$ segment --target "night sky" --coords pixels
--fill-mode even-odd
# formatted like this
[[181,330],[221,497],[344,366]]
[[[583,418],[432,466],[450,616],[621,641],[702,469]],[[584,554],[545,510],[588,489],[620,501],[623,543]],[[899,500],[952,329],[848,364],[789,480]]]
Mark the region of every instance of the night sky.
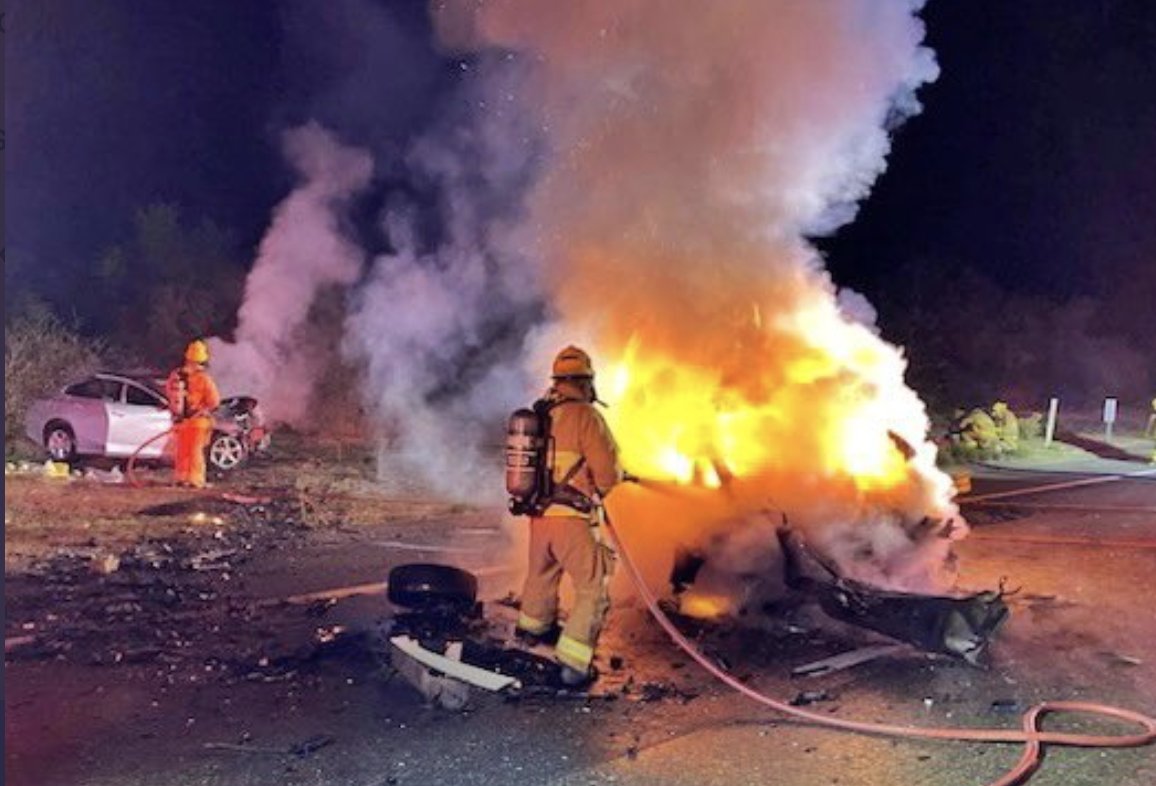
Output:
[[[138,3],[127,0],[26,0],[10,4],[6,25],[7,207],[6,303],[32,293],[83,318],[99,305],[83,302],[84,281],[104,249],[125,239],[135,210],[156,202],[173,203],[194,220],[208,218],[232,232],[238,265],[248,264],[272,208],[292,184],[277,148],[280,130],[312,118],[338,131],[348,143],[374,148],[380,161],[400,160],[408,142],[428,127],[450,94],[463,65],[434,51],[425,1],[257,2]],[[1093,321],[1107,335],[1120,335],[1151,358],[1152,302],[1156,292],[1156,4],[1148,0],[932,0],[922,14],[943,73],[920,93],[925,111],[897,131],[889,166],[853,224],[820,242],[836,282],[865,292],[879,307],[885,332],[923,297],[941,300],[953,286],[990,287],[992,292],[1059,305],[1084,296],[1103,305]],[[388,187],[404,187],[387,166],[378,175]]]

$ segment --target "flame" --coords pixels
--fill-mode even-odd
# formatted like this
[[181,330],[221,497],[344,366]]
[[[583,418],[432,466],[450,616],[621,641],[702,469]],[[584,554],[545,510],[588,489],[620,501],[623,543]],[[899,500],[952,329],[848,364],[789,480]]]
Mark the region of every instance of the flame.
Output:
[[689,593],[681,598],[679,605],[679,612],[686,616],[701,619],[712,619],[724,615],[730,611],[733,604],[725,597],[718,595],[710,595],[694,593]]
[[[754,476],[768,470],[801,470],[849,480],[859,492],[891,491],[909,480],[909,459],[887,432],[891,431],[918,445],[923,439],[924,415],[917,398],[902,385],[902,359],[898,351],[861,326],[848,321],[832,307],[803,310],[776,322],[766,319],[774,310],[754,305],[745,331],[756,338],[739,364],[727,364],[727,353],[719,346],[717,366],[697,361],[634,330],[623,344],[609,370],[609,418],[622,446],[625,466],[640,476],[722,490],[728,480]],[[717,344],[728,340],[716,330],[702,340]]]

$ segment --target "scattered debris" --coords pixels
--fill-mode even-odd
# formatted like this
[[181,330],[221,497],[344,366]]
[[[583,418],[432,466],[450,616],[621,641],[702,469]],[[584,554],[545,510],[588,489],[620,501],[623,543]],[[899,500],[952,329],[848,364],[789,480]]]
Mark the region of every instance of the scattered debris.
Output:
[[330,735],[316,735],[303,741],[283,748],[252,746],[245,739],[240,743],[212,742],[204,743],[203,747],[208,750],[216,750],[249,753],[280,755],[291,755],[300,758],[307,758],[317,751],[336,743],[336,738]]
[[289,753],[300,758],[305,758],[322,749],[331,745],[336,741],[334,737],[329,735],[316,735],[299,743],[292,745],[289,749]]
[[820,702],[830,701],[834,698],[825,690],[819,690],[817,691],[801,691],[789,702],[791,706],[801,707]]
[[83,478],[89,481],[115,485],[125,483],[125,476],[118,466],[114,466],[111,470],[101,470],[93,468],[86,469],[83,473]]
[[43,476],[54,479],[63,479],[68,480],[71,476],[71,469],[68,463],[49,460],[43,464]]
[[992,701],[989,708],[991,712],[998,714],[1021,714],[1025,708],[1021,702],[1013,698],[1000,698]]
[[881,657],[886,657],[900,653],[908,649],[907,645],[899,644],[883,644],[860,648],[799,666],[791,670],[792,676],[807,676],[814,677],[828,674],[853,667]]
[[91,563],[91,568],[93,572],[99,575],[108,575],[116,572],[120,567],[120,556],[110,553],[102,553],[93,556]]
[[1112,665],[1129,666],[1139,666],[1143,664],[1143,660],[1137,657],[1115,652],[1104,652],[1103,654],[1109,661]]
[[[958,597],[889,591],[842,577],[834,567],[808,548],[794,531],[785,526],[776,530],[783,553],[784,576],[787,586],[815,597],[823,611],[837,620],[869,629],[929,651],[952,655],[976,666],[990,641],[1009,615],[1004,588]],[[823,578],[815,578],[805,568],[824,573]]]
[[33,644],[37,641],[36,635],[22,635],[5,638],[5,653]]

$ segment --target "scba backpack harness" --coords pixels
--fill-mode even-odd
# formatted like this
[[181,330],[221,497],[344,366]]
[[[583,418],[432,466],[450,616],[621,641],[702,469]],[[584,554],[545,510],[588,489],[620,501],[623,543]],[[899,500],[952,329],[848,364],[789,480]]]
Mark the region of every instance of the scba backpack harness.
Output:
[[509,419],[505,446],[506,462],[506,487],[509,498],[509,509],[514,515],[541,516],[552,504],[560,504],[572,508],[582,514],[589,514],[594,508],[594,501],[568,482],[585,466],[585,457],[580,457],[559,482],[554,481],[555,457],[554,440],[551,434],[551,413],[554,408],[573,402],[540,399],[529,408],[521,408],[513,412]]

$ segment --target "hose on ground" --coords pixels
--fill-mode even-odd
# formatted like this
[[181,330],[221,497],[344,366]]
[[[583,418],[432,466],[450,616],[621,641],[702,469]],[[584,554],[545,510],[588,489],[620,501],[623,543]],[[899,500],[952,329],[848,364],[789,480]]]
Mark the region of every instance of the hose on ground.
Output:
[[[970,729],[943,727],[914,727],[841,719],[805,710],[768,696],[748,686],[721,668],[694,646],[661,609],[629,553],[624,547],[607,511],[603,505],[603,522],[612,542],[621,558],[633,583],[654,619],[680,649],[712,675],[728,686],[751,699],[778,712],[820,726],[877,736],[997,743],[1022,743],[1024,747],[1021,757],[1013,767],[987,786],[1014,786],[1025,783],[1041,764],[1044,745],[1095,748],[1128,748],[1149,745],[1156,741],[1156,718],[1138,712],[1093,702],[1049,701],[1032,706],[1023,716],[1022,730],[1006,729]],[[1136,734],[1098,735],[1044,731],[1041,725],[1043,717],[1052,713],[1076,713],[1106,717],[1140,726],[1145,730]]]

